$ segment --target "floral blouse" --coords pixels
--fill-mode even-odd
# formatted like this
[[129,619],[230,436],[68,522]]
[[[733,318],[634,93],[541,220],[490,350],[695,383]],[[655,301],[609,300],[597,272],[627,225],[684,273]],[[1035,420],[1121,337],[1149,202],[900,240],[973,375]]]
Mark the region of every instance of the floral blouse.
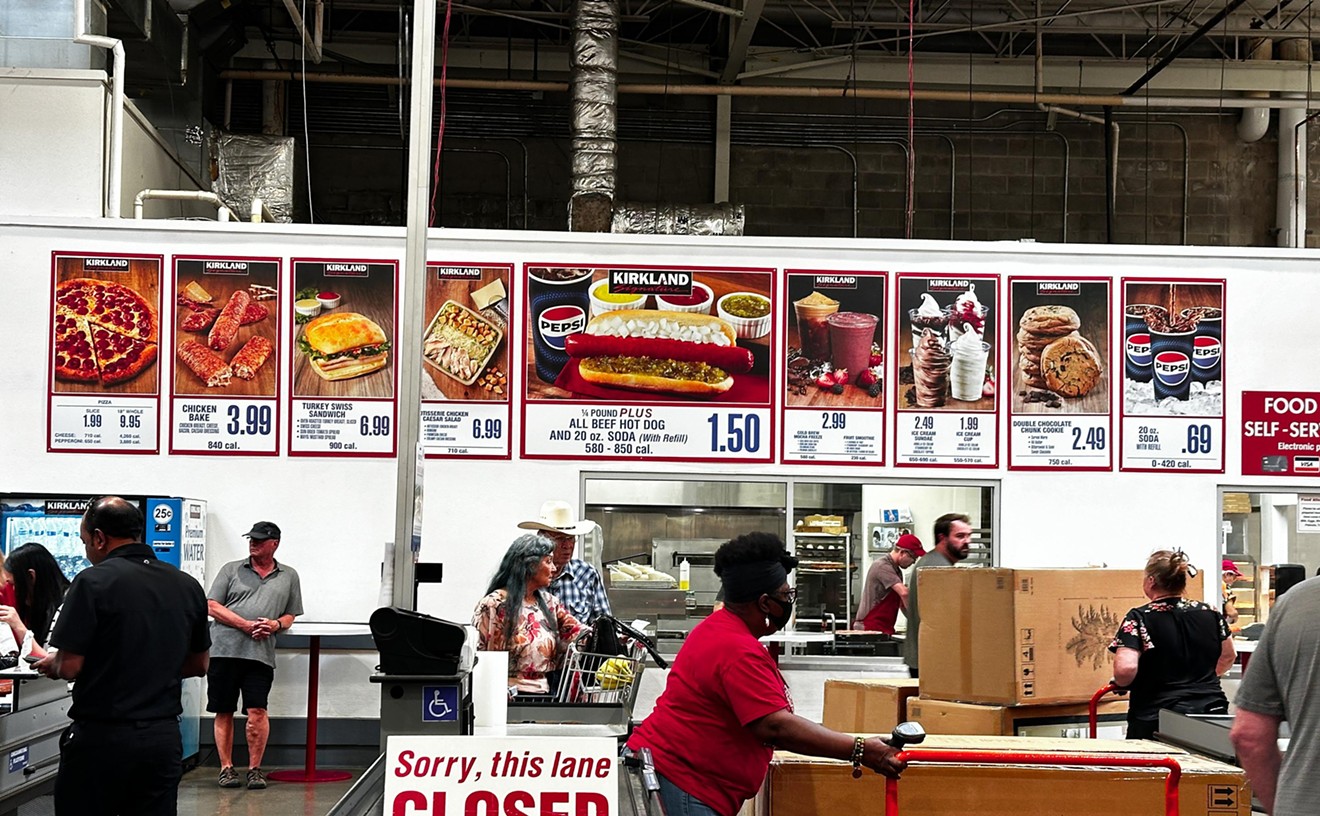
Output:
[[553,624],[548,621],[540,605],[534,601],[522,605],[511,643],[506,643],[504,634],[506,589],[499,589],[483,598],[476,607],[472,623],[479,635],[478,649],[509,652],[509,678],[522,692],[547,693],[549,689],[546,674],[560,667],[568,645],[586,629],[553,594],[541,593],[546,607],[555,619]]

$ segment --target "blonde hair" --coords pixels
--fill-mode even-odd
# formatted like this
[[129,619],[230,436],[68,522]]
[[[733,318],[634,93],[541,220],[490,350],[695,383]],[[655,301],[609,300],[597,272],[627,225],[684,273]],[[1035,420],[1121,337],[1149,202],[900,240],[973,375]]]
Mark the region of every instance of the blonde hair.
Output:
[[1145,570],[1145,575],[1152,578],[1157,589],[1168,593],[1181,595],[1185,591],[1188,577],[1196,575],[1196,569],[1190,563],[1188,556],[1180,550],[1158,550],[1149,557]]

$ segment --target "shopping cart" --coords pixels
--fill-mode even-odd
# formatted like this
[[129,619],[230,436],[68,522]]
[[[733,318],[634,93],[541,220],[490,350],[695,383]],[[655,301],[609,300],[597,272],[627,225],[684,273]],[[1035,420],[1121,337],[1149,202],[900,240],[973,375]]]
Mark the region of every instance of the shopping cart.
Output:
[[631,707],[644,667],[645,648],[639,644],[629,644],[621,655],[597,654],[585,651],[576,646],[570,647],[560,679],[555,701],[566,703],[623,703]]

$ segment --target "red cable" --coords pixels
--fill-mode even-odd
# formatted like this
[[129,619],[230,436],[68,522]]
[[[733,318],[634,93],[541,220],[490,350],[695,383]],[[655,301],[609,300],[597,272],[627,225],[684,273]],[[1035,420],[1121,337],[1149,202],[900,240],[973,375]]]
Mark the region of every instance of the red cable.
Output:
[[436,217],[436,198],[439,190],[440,168],[446,117],[447,87],[447,62],[450,26],[452,13],[452,0],[446,0],[446,10],[442,36],[441,53],[440,100],[440,112],[435,149],[435,158],[430,203],[428,226],[434,228]]
[[907,199],[905,203],[905,238],[912,239],[914,199],[915,170],[914,115],[914,22],[915,0],[909,0],[908,49],[908,91],[909,89],[907,132],[909,150],[907,168]]

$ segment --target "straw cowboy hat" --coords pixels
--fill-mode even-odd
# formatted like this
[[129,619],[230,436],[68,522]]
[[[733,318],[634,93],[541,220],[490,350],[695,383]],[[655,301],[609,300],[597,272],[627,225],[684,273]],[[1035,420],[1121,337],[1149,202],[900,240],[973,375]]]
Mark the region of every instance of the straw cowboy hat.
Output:
[[517,527],[521,529],[536,530],[564,533],[574,535],[582,535],[594,529],[595,523],[589,520],[578,520],[572,507],[565,501],[552,500],[544,503],[540,510],[540,518],[535,521],[527,521],[519,523]]

